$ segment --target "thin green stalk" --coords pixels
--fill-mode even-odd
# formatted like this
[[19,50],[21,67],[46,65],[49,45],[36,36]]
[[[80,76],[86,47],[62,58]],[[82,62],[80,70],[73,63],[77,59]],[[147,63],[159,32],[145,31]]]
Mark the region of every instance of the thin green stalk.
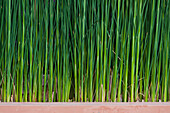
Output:
[[[162,54],[162,38],[161,38],[159,50],[159,55],[158,66],[157,79],[157,90],[156,94],[157,98],[157,103],[159,100],[159,94],[161,83],[160,77],[161,73],[161,68]],[[161,35],[162,35],[162,34],[161,33]]]
[[63,7],[63,15],[64,13],[63,17],[63,21],[64,19],[63,24],[63,32],[62,30],[64,40],[63,41],[63,51],[62,49],[63,57],[63,79],[62,77],[63,85],[62,100],[64,102],[66,98],[65,99],[66,91],[66,72],[67,74],[66,69],[66,41],[67,43],[66,39],[67,41],[66,37],[67,39],[66,34],[66,18],[67,18],[65,14],[66,12],[66,11]]
[[138,75],[138,71],[139,65],[138,67],[139,63],[139,58],[140,48],[140,44],[141,30],[142,16],[142,11],[141,13],[142,7],[142,0],[141,0],[139,4],[140,5],[139,10],[139,23],[137,37],[137,51],[136,55],[137,53],[136,58],[136,67],[135,82],[135,101],[137,101],[138,95],[138,80],[139,76],[138,78],[139,73]]
[[27,102],[27,89],[28,91],[27,87],[28,89],[27,84],[27,80],[28,82],[27,77],[27,70],[28,66],[27,68],[28,63],[27,65],[28,59],[28,53],[27,44],[25,47],[25,56],[26,60],[25,61],[27,62],[24,62],[24,73],[23,71],[24,77],[24,100],[22,101]]
[[[163,48],[162,53],[163,51],[162,56],[162,71],[163,69],[162,74],[163,75],[164,75],[163,77],[162,75],[162,84],[160,85],[162,85],[161,90],[161,96],[160,94],[161,101],[164,101],[164,90],[165,88],[164,87],[165,83],[164,85],[165,79],[165,49],[164,47],[166,46],[162,46]],[[165,1],[163,1],[162,6],[162,24],[163,28],[162,26],[162,32],[161,36],[163,37],[167,37],[164,35],[166,34],[165,31],[166,31],[165,26],[165,18],[166,16],[165,11],[166,13],[165,8],[166,10],[165,5]],[[164,44],[165,44],[167,43],[164,43],[164,39],[162,42]]]
[[[4,83],[3,87],[4,85],[3,90],[3,98],[4,96],[3,101],[6,102],[7,100],[6,101],[7,98],[7,94],[6,96],[7,88],[7,77],[6,73],[7,61],[8,60],[7,57],[8,47],[6,43],[5,54],[5,68],[4,79]],[[8,31],[7,33],[8,29],[8,20],[7,16],[8,18],[8,13],[6,13],[6,27],[5,32],[6,30],[5,35],[7,39],[8,35]],[[8,11],[8,4],[7,0],[6,1],[6,11]],[[4,40],[7,41],[9,40]]]
[[103,92],[102,96],[103,94],[102,98],[102,102],[106,101],[105,100],[105,85],[106,87],[105,83],[106,79],[105,81],[106,77],[106,67],[107,63],[106,65],[107,61],[106,51],[107,39],[107,16],[108,18],[107,13],[107,0],[105,0],[105,32],[104,45],[104,62],[103,75]]
[[38,50],[37,52],[38,47],[38,43],[40,38],[38,35],[38,1],[35,0],[34,3],[34,19],[35,25],[34,23],[35,31],[35,36],[34,41],[35,39],[35,45],[36,47],[34,49],[34,55],[33,53],[34,57],[33,70],[33,77],[34,75],[33,82],[33,102],[34,102],[38,101],[37,96],[37,95],[38,89],[37,91],[38,88],[37,83],[38,85],[37,80],[38,72],[37,74],[38,69],[37,71],[38,67],[38,61],[37,57],[39,56],[37,54]]
[[[39,88],[38,93],[38,102],[41,102],[42,100],[42,89],[41,91],[42,83],[42,76],[41,67],[42,63],[41,65],[41,58],[42,60],[41,55],[41,51],[40,53],[41,49],[41,45],[40,47],[41,43],[39,46],[39,50],[38,61],[38,70],[39,68],[38,73],[38,90]],[[25,81],[24,80],[24,82],[25,82]]]
[[34,4],[33,6],[33,0],[31,0],[31,27],[30,25],[31,29],[30,32],[31,30],[30,35],[30,71],[29,75],[30,73],[29,87],[29,101],[32,102],[32,67],[33,59],[32,58],[33,54],[32,56],[33,50],[32,42],[33,36],[33,8]]
[[152,102],[155,102],[155,96],[156,98],[155,94],[156,84],[155,85],[156,72],[156,68],[157,60],[156,62],[157,58],[157,52],[158,44],[157,46],[159,38],[158,35],[159,30],[158,32],[159,28],[159,14],[160,0],[158,0],[157,11],[157,15],[156,30],[155,41],[154,52],[154,56],[153,61],[154,59],[153,63],[154,67],[153,65],[152,79],[151,77],[152,81]]
[[121,1],[119,0],[118,1],[118,5],[117,20],[116,35],[116,45],[115,49],[116,47],[115,52],[116,54],[115,58],[114,67],[114,71],[112,85],[113,90],[112,101],[115,102],[116,100],[116,91],[117,93],[116,88],[117,90],[116,86],[117,72],[117,66],[118,52],[118,48],[119,34],[119,22],[120,8]]
[[[109,56],[109,61],[107,62],[109,62],[107,70],[107,92],[106,96],[107,98],[106,99],[108,103],[110,100],[110,95],[111,97],[110,92],[110,82],[111,84],[110,78],[112,75],[111,71],[110,73],[111,69],[111,65],[112,53],[112,42],[113,44],[112,40],[113,42],[112,37],[112,32],[114,31],[111,31],[109,37],[109,54],[108,52]],[[111,28],[112,30],[113,27],[113,23],[112,21]]]
[[83,68],[84,64],[84,45],[85,41],[84,43],[85,37],[85,25],[86,11],[86,0],[84,0],[83,9],[84,9],[83,12],[83,23],[82,36],[82,65],[81,72],[82,70],[81,75],[81,101],[83,101],[84,100],[83,95],[83,89],[84,85],[83,87],[83,83],[84,79],[83,81],[84,76],[83,78],[84,74],[84,69],[83,71],[84,67]]
[[70,75],[69,70],[70,66],[69,68],[69,61],[68,63],[69,59],[69,55],[70,49],[66,49],[67,48],[69,48],[69,31],[68,33],[69,29],[69,26],[68,28],[69,22],[68,18],[69,20],[68,16],[70,16],[69,7],[67,11],[68,13],[66,16],[66,32],[65,30],[66,34],[65,32],[66,36],[66,40],[65,47],[66,51],[65,49],[66,53],[65,60],[66,61],[65,68],[66,73],[65,74],[66,76],[65,77],[66,85],[65,90],[66,88],[65,93],[65,102],[68,102],[69,100],[70,85]]
[[120,70],[120,75],[118,87],[118,100],[116,101],[121,102],[121,95],[122,83],[123,71],[123,67],[124,63],[122,62],[124,61],[123,54],[124,56],[125,43],[126,39],[125,41],[126,34],[125,36],[126,32],[126,23],[123,30],[122,28],[122,32],[123,34],[121,44],[122,44],[121,51],[121,57]]
[[110,77],[111,75],[110,70],[111,64],[112,50],[112,39],[110,36],[109,41],[109,62],[108,67],[107,71],[108,69],[107,74],[107,92],[106,96],[107,98],[107,102],[109,102],[110,98],[110,90],[109,92],[110,88],[109,89],[110,81]]
[[[39,44],[38,59],[38,70],[39,68],[38,75],[38,102],[41,102],[42,100],[42,64],[43,66],[42,59],[43,55],[42,54],[42,44],[40,44],[42,41],[42,29],[39,31],[39,39],[40,37]],[[39,27],[40,28],[42,28],[42,19],[41,8],[42,6],[40,4],[41,4],[39,0]]]
[[135,67],[135,52],[134,48],[135,44],[135,39],[136,35],[135,37],[136,29],[136,9],[137,1],[135,1],[134,12],[133,25],[133,29],[132,44],[132,51],[131,66],[131,102],[135,101],[134,100],[134,73],[135,69],[134,71]]
[[[99,71],[100,71],[99,68],[99,58],[100,60],[99,51],[99,46],[100,42],[99,44],[100,36],[99,22],[97,25],[97,67],[96,71],[97,69],[96,76],[96,102],[100,101],[99,100],[99,74],[100,76]],[[100,6],[99,8],[99,1],[98,4],[98,20],[100,18],[99,15],[100,14],[99,10]]]
[[[22,39],[21,54],[21,68],[20,72],[21,70],[20,75],[20,86],[19,91],[20,89],[19,97],[19,101],[22,102],[22,95],[23,85],[22,87],[23,81],[23,64],[24,60],[23,62],[24,58],[23,59],[24,55],[24,44],[25,30],[25,11],[23,11],[23,23],[22,24],[23,26]],[[23,0],[22,5],[22,9],[25,10],[25,0]]]
[[[140,63],[140,70],[139,75],[140,79],[139,80],[140,83],[138,84],[140,84],[139,89],[140,87],[139,93],[140,97],[139,97],[141,101],[142,99],[142,95],[143,97],[142,93],[143,89],[143,63]],[[143,35],[144,31],[143,30],[143,26],[142,28],[141,41],[141,43],[144,39],[143,40],[144,36]],[[141,51],[140,54],[144,53],[143,52],[143,46],[144,46],[142,42],[140,49],[141,47]],[[143,62],[143,55],[140,60],[140,62]]]
[[150,62],[151,48],[152,37],[154,25],[154,21],[155,15],[154,13],[155,9],[155,0],[153,0],[152,3],[152,10],[151,17],[150,32],[149,42],[148,49],[148,53],[147,51],[148,57],[147,63],[146,76],[146,80],[145,95],[145,100],[147,103],[148,99],[148,94],[149,96],[148,92],[149,88],[148,90],[149,84],[150,70]]
[[[89,91],[89,101],[92,102],[93,100],[93,92],[92,88],[93,82],[93,66],[92,68],[93,64],[93,28],[92,28],[90,36],[90,77],[89,86],[90,84]],[[93,2],[92,0],[92,4],[91,8],[92,6],[91,11],[91,24],[93,24],[93,11],[94,5],[93,7]]]
[[57,38],[56,36],[57,40],[57,68],[58,82],[58,102],[62,101],[61,100],[61,96],[60,83],[60,64],[59,60],[60,62],[59,58],[60,60],[59,53],[59,0],[57,0],[57,18],[56,16],[57,20],[56,18],[57,22],[56,21],[57,25],[57,32],[56,30],[57,34]]
[[[19,88],[20,74],[20,70],[19,66],[20,68],[21,58],[21,49],[20,51],[21,47],[21,41],[20,43],[21,39],[21,35],[19,35],[18,38],[18,67],[17,74],[16,87],[17,85],[16,90],[17,90],[16,93],[16,102],[19,102]],[[19,2],[18,3],[19,7],[18,14],[19,12],[18,17],[18,22],[19,20],[18,27],[19,25],[18,30],[18,34],[21,34],[21,28],[22,30],[21,21],[21,6]]]
[[166,25],[166,31],[167,29],[166,33],[167,31],[166,36],[166,37],[164,41],[165,41],[165,48],[164,46],[166,56],[163,58],[167,59],[165,61],[165,79],[164,94],[164,102],[167,102],[168,100],[168,93],[169,89],[168,88],[169,74],[168,75],[169,71],[168,66],[170,64],[168,60],[169,58],[169,46],[170,38],[169,40],[170,34],[170,24],[169,20],[170,18],[169,13],[170,15],[170,6],[169,8],[170,3],[168,0],[167,4],[169,4],[166,8],[166,17],[167,17],[165,21],[167,22],[165,23],[169,23],[169,24]]
[[50,51],[50,72],[49,87],[49,92],[48,90],[49,94],[49,102],[50,102],[54,101],[52,99],[52,92],[53,78],[53,57],[52,59],[53,53],[52,55],[53,51],[53,12],[52,8],[53,10],[53,5],[51,4],[53,4],[51,0],[50,1],[50,45],[49,49],[50,47],[49,53]]
[[82,64],[81,66],[82,62],[81,60],[82,56],[81,53],[82,53],[81,49],[82,51],[82,42],[81,31],[82,33],[81,27],[81,23],[82,25],[81,20],[81,15],[82,17],[81,11],[81,7],[80,0],[78,2],[78,7],[80,8],[78,8],[80,12],[79,15],[79,20],[78,18],[79,24],[78,23],[79,33],[79,43],[78,41],[79,45],[79,56],[78,54],[79,58],[79,68],[78,73],[79,71],[78,78],[78,102],[80,102],[81,98],[81,86],[80,82],[81,78],[81,68]]
[[86,57],[87,61],[86,71],[85,82],[85,94],[83,95],[85,95],[84,99],[86,103],[87,102],[88,94],[89,90],[88,92],[88,87],[89,73],[89,63],[90,61],[89,56],[90,46],[89,48],[90,44],[89,39],[86,41],[88,41],[87,45],[88,49],[87,47],[88,51],[87,49],[87,56],[86,54],[87,58]]
[[10,35],[11,31],[11,27],[10,29],[11,25],[11,15],[10,10],[11,12],[10,8],[11,10],[10,6],[11,8],[11,0],[9,0],[8,3],[8,65],[7,78],[7,102],[11,101],[10,100],[10,93],[9,95],[10,91],[9,93],[10,89],[10,73],[11,75],[10,70],[10,64],[11,66],[10,57],[10,37],[11,33]]
[[102,101],[102,95],[103,97],[102,92],[103,88],[102,90],[103,84],[103,76],[102,78],[103,74],[103,68],[102,70],[103,66],[103,45],[104,47],[103,42],[104,29],[103,25],[104,27],[104,0],[102,0],[101,5],[101,12],[102,10],[101,14],[102,12],[101,19],[101,37],[100,35],[101,39],[101,51],[100,49],[101,53],[100,57],[101,55],[100,60],[100,86],[99,84],[100,91],[99,93],[100,97],[100,101]]
[[[124,79],[125,83],[124,94],[124,102],[125,102],[129,101],[127,100],[128,98],[127,96],[128,92],[128,88],[127,90],[128,84],[128,74],[129,68],[128,70],[129,66],[129,58],[130,44],[130,39],[131,41],[130,35],[131,37],[130,30],[130,24],[131,12],[130,10],[129,21],[127,21],[128,25],[128,30],[127,41],[128,39],[126,50],[126,62],[125,75],[125,81]],[[128,7],[129,6],[129,2],[127,0],[126,6]]]
[[[67,48],[65,47],[66,46],[65,43],[67,42],[65,41],[66,39],[63,40],[63,50],[62,50],[62,53],[63,53],[63,77],[62,77],[62,81],[63,81],[63,89],[62,90],[64,91],[62,92],[62,102],[64,102],[65,101],[65,92],[66,92],[66,87],[65,87],[66,86],[66,83],[65,82],[66,82],[65,76],[66,76],[66,69],[65,68],[66,68],[66,50],[65,50]],[[64,35],[65,35],[65,30],[66,28],[65,28],[65,22],[64,22]],[[64,17],[64,21],[65,21],[65,17]],[[64,37],[65,38],[65,36]],[[65,15],[64,15],[65,16]]]
[[[123,26],[121,32],[122,36],[120,37],[122,38],[121,41],[122,46],[121,47],[121,51],[120,49],[121,53],[120,51],[121,55],[120,59],[121,57],[120,66],[120,74],[118,86],[118,96],[117,101],[120,102],[121,100],[121,93],[122,85],[123,81],[122,83],[123,71],[123,63],[124,57],[123,59],[124,52],[125,40],[126,34],[125,36],[126,32],[126,24],[124,21]],[[124,0],[121,2],[123,3],[122,6],[122,11],[124,11]],[[124,12],[122,12],[122,17],[124,17]]]
[[76,0],[74,0],[74,17],[75,15],[74,20],[74,70],[75,84],[75,101],[77,101],[77,61],[76,58],[77,60],[76,49],[76,43],[77,29],[76,25],[77,26],[76,14],[77,16],[76,11]]
[[[145,84],[144,79],[145,81],[144,77],[146,77],[144,75],[145,71],[144,73],[145,66],[145,62],[144,64],[145,58],[144,54],[145,52],[145,48],[147,44],[144,43],[144,40],[146,43],[147,37],[145,39],[145,34],[144,36],[145,31],[144,26],[145,28],[145,24],[142,24],[142,26],[141,33],[142,31],[141,36],[141,41],[140,39],[141,44],[140,49],[141,53],[140,51],[141,56],[140,61],[140,76],[139,74],[140,78],[140,99],[142,102],[142,96],[143,98],[145,91],[144,93],[145,89],[143,86],[145,86]],[[146,14],[147,16],[146,12],[145,14],[141,21],[143,22],[141,23],[145,23],[146,19]],[[148,10],[148,6],[147,4],[146,11]],[[144,11],[143,9],[142,13],[142,15]],[[145,0],[145,4],[146,2],[146,0]],[[145,6],[144,4],[143,8]]]
[[[169,35],[170,33],[169,33],[167,34],[166,35],[166,36],[164,40],[165,41],[164,44],[164,53],[165,57],[164,55],[165,61],[165,65],[164,63],[165,67],[165,76],[164,89],[164,102],[167,102],[168,95],[167,97],[168,91],[168,77],[169,79],[168,70],[168,62],[169,48],[169,44],[168,46],[169,39]],[[168,30],[170,30],[170,27],[168,27]]]
[[45,22],[45,26],[46,36],[45,34],[46,39],[46,43],[45,50],[46,50],[45,57],[45,68],[44,81],[44,89],[43,102],[46,102],[46,82],[48,74],[47,72],[49,72],[47,70],[48,66],[47,61],[48,63],[48,0],[44,1],[46,2],[45,9],[45,13],[46,17],[45,15],[46,19]]

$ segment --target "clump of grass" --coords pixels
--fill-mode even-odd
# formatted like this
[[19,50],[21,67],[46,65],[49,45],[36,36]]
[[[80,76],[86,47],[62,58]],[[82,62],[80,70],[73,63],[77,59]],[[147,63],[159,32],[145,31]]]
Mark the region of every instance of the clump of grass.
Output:
[[169,18],[170,2],[166,0],[159,1],[153,0],[150,1],[144,0],[137,1],[133,0],[92,0],[94,1],[86,0],[21,0],[1,0],[0,3],[0,86],[0,95],[3,102],[8,102],[12,101],[17,102],[67,102],[71,101],[86,102],[102,102],[141,101],[143,100],[152,102],[161,100],[165,102],[170,101],[169,93],[170,85],[169,74],[170,70],[169,49],[170,38],[169,37],[170,25]]

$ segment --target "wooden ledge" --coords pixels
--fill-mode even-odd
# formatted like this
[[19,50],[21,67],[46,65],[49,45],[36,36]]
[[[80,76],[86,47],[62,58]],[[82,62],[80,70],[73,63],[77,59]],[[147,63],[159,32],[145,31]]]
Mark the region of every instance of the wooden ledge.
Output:
[[108,102],[101,103],[103,102],[95,103],[97,102],[91,103],[77,103],[79,102],[73,103],[50,103],[41,103],[35,102],[37,103],[33,103],[27,102],[29,103],[22,103],[24,102],[19,103],[13,102],[15,103],[0,103],[0,113],[170,113],[170,102],[153,102],[155,103],[147,102],[129,102],[125,103],[121,102],[113,103]]

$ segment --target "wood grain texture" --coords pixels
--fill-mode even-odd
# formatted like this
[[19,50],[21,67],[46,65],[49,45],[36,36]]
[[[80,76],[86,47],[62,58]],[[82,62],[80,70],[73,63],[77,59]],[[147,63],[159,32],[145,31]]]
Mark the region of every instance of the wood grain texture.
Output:
[[141,102],[143,103],[0,103],[0,113],[170,113],[170,102],[164,103],[163,102],[151,103],[147,102],[149,103]]

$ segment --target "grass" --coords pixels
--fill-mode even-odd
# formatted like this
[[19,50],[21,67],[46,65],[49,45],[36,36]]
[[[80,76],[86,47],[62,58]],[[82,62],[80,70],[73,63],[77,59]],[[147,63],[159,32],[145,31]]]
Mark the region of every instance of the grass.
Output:
[[2,0],[0,3],[0,75],[0,94],[2,102],[76,102],[130,102],[134,102],[138,101],[153,102],[161,100],[165,102],[170,101],[169,93],[170,87],[170,82],[169,78],[170,72],[170,56],[169,52],[170,34],[170,6],[169,0],[142,0],[138,1],[134,0],[103,0],[99,1],[95,0],[42,0]]

